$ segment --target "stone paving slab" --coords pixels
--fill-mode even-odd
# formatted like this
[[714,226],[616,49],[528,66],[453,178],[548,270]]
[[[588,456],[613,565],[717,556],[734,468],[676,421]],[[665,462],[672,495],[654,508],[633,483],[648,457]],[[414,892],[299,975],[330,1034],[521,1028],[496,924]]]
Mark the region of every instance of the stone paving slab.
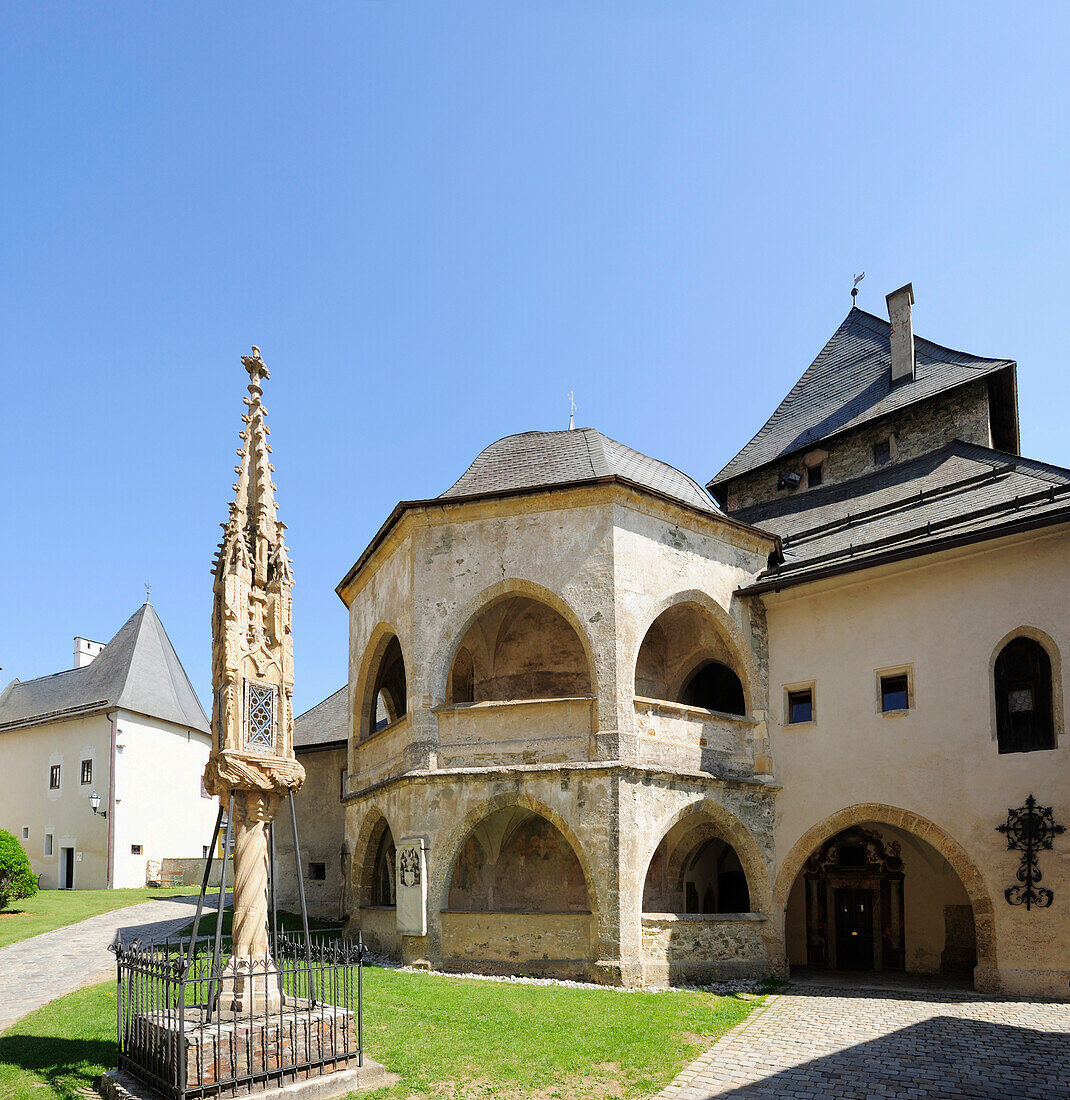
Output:
[[655,1100],[707,1100],[730,1097],[734,1100],[858,1100],[904,1098],[995,1100],[1070,1097],[1070,1003],[1004,1000],[972,994],[796,987],[776,995],[685,1069]]
[[[145,902],[106,913],[0,948],[0,1033],[31,1011],[80,987],[115,977],[115,956],[107,950],[120,929],[125,940],[140,936],[145,943],[161,941],[189,924],[195,914],[197,896],[179,896]],[[215,912],[218,892],[205,897],[205,912]]]

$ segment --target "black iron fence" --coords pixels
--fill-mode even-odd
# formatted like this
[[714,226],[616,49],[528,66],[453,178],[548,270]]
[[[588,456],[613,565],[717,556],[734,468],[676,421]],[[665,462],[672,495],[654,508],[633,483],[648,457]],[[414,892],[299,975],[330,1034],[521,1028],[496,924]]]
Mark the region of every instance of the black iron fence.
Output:
[[279,933],[273,937],[273,957],[240,964],[221,962],[219,948],[213,937],[149,945],[116,941],[118,1066],[174,1100],[237,1094],[256,1086],[279,1085],[363,1063],[363,943]]

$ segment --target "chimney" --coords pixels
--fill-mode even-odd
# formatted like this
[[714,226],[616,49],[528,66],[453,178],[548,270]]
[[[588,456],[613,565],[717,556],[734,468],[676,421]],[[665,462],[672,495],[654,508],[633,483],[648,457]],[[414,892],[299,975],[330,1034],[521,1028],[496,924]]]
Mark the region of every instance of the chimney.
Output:
[[902,382],[915,380],[915,355],[911,308],[914,301],[912,284],[909,283],[887,295],[887,304],[891,329],[891,378],[893,386]]
[[105,643],[94,641],[80,637],[74,637],[74,663],[73,668],[78,669],[89,665],[105,647]]

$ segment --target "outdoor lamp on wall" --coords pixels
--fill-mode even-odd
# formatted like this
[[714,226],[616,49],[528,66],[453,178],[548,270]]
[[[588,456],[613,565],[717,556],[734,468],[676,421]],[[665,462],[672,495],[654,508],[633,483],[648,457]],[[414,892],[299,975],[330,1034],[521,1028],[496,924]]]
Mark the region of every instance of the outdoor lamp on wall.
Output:
[[94,789],[89,798],[89,803],[93,813],[98,816],[107,817],[107,811],[102,811],[99,809],[101,800],[100,796]]

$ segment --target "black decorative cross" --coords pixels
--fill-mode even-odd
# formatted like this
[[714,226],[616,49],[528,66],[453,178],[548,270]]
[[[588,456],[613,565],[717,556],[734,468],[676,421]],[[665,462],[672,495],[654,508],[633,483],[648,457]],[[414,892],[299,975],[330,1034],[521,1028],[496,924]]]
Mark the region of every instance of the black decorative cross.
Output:
[[1041,908],[1049,907],[1053,900],[1053,891],[1036,885],[1043,878],[1037,862],[1039,852],[1053,848],[1053,837],[1064,832],[1065,826],[1054,823],[1052,807],[1039,807],[1031,793],[1022,807],[1008,810],[1007,822],[996,828],[1007,837],[1007,849],[1022,852],[1021,864],[1016,874],[1020,884],[1005,889],[1005,898],[1010,905],[1025,905],[1027,910],[1034,906]]

